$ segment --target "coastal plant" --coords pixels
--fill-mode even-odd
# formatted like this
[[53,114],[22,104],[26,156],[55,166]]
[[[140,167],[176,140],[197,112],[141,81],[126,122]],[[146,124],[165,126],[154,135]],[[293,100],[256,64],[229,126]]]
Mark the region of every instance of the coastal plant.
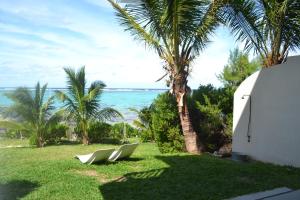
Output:
[[112,125],[111,134],[110,132],[110,137],[118,139],[125,141],[129,138],[138,136],[138,130],[130,125],[130,124],[124,122],[120,122]]
[[229,0],[227,5],[222,8],[224,22],[229,26],[238,40],[244,42],[246,51],[254,50],[255,53],[261,57],[263,66],[268,67],[285,62],[290,51],[298,50],[300,46],[300,4],[299,0]]
[[139,130],[139,134],[138,134],[142,142],[154,141],[155,140],[154,135],[152,128],[152,118],[153,106],[151,105],[149,106],[147,106],[139,110],[137,109],[131,108],[130,110],[136,113],[137,115],[137,119],[133,121],[133,125]]
[[200,116],[198,124],[199,128],[199,131],[203,140],[207,151],[211,151],[212,152],[217,150],[224,145],[224,143],[226,140],[226,136],[224,132],[225,130],[225,116],[224,116],[220,107],[220,104],[212,104],[207,96],[204,95],[205,103],[201,103],[196,101],[196,108],[201,114],[201,118]]
[[78,127],[81,132],[82,140],[83,144],[87,145],[90,143],[88,130],[90,125],[92,121],[102,121],[111,120],[122,116],[118,111],[114,109],[109,107],[101,108],[100,103],[100,99],[103,89],[106,85],[101,81],[95,81],[91,83],[90,88],[86,89],[87,84],[86,81],[85,71],[85,67],[81,67],[77,72],[73,69],[69,68],[64,68],[64,70],[67,75],[67,91],[56,91],[56,96],[63,104],[63,108],[68,119],[72,120],[76,122]]
[[[99,121],[92,121],[89,123],[88,130],[89,142],[92,143],[102,143],[104,139],[111,138],[110,133],[112,129],[112,125],[105,122]],[[74,132],[79,135],[83,132],[82,131],[80,127],[78,125],[76,128],[75,126]]]
[[212,152],[217,150],[224,145],[231,143],[232,133],[232,123],[233,101],[233,91],[230,87],[224,86],[226,87],[217,88],[210,84],[206,85],[200,85],[199,88],[194,90],[188,99],[188,105],[193,126],[196,132],[199,133],[199,137],[200,137],[206,150]]
[[152,128],[156,142],[160,151],[164,153],[171,152],[176,152],[184,150],[184,139],[181,127],[180,126],[180,119],[177,110],[177,103],[175,97],[169,93],[163,93],[158,96],[154,101],[152,107],[153,105],[152,118]]
[[195,59],[205,48],[209,41],[209,37],[215,30],[221,20],[219,10],[224,4],[223,1],[189,0],[140,0],[136,2],[126,4],[123,7],[113,0],[108,0],[116,11],[120,24],[128,31],[132,34],[134,38],[143,42],[150,48],[155,50],[158,55],[164,62],[163,69],[167,72],[160,80],[168,76],[167,83],[176,99],[181,127],[184,134],[184,138],[187,151],[193,153],[198,153],[203,151],[203,146],[192,126],[187,105],[187,98],[189,90],[188,84],[188,78],[191,72],[192,63]]
[[50,127],[50,130],[46,133],[45,138],[46,143],[49,144],[57,144],[61,143],[63,138],[66,138],[66,134],[69,128],[70,127],[63,123],[59,123],[54,126]]
[[230,55],[228,60],[228,64],[224,66],[223,70],[222,71],[217,77],[224,85],[225,87],[229,87],[233,89],[234,90],[236,90],[239,85],[249,76],[261,68],[260,61],[258,60],[250,60],[249,57],[248,53],[242,51],[237,48],[232,51],[230,51]]
[[54,102],[54,96],[50,96],[47,100],[45,96],[47,85],[41,87],[39,82],[37,83],[34,90],[32,92],[29,88],[23,87],[19,87],[14,91],[5,95],[14,103],[9,107],[8,107],[5,113],[9,120],[1,121],[0,124],[1,127],[5,127],[9,129],[16,130],[30,134],[32,143],[37,145],[37,147],[43,147],[45,143],[45,135],[49,132],[50,128],[58,124],[62,117],[61,111],[53,112],[55,111]]

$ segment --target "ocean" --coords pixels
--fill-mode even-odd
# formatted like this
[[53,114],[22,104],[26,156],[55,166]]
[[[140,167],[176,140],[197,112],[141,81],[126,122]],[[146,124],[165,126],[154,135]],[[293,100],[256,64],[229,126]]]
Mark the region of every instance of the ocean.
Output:
[[[131,108],[140,109],[151,104],[156,97],[161,93],[167,91],[163,89],[135,89],[113,88],[105,88],[100,99],[101,105],[103,107],[111,107],[117,110],[122,113],[124,117],[126,122],[131,123],[137,117],[135,113],[128,109]],[[14,88],[0,88],[0,107],[6,107],[12,104],[11,100],[6,97],[4,93],[12,92]],[[61,89],[49,88],[46,92],[46,98],[54,94],[54,90],[60,90],[64,91],[66,89]],[[61,104],[56,100],[56,105],[58,108]]]

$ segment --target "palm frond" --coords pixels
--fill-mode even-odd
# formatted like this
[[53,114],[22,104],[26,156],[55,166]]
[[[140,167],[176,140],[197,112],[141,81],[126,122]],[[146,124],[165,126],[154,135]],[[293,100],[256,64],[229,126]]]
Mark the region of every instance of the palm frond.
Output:
[[264,39],[261,31],[264,24],[260,23],[260,20],[263,16],[263,12],[260,10],[258,8],[254,1],[242,0],[235,0],[231,1],[231,3],[226,5],[223,9],[223,17],[226,23],[227,23],[238,40],[245,41],[245,49],[249,52],[252,48],[262,56],[267,54],[266,46],[265,48],[264,43]]
[[153,35],[146,31],[143,26],[142,23],[148,20],[141,16],[143,10],[143,6],[141,6],[146,4],[133,4],[126,6],[128,7],[123,8],[113,0],[108,0],[109,2],[117,12],[117,16],[123,26],[126,26],[126,31],[130,31],[130,32],[135,38],[135,39],[143,41],[147,43],[149,47],[153,48],[160,54],[162,54],[163,50],[163,48],[160,44],[159,40]]
[[110,121],[117,118],[123,118],[122,114],[118,111],[112,108],[105,108],[97,112],[97,116],[96,114],[95,118],[101,121],[105,121],[106,120]]
[[288,55],[289,50],[295,50],[300,48],[300,22],[299,24],[300,16],[300,2],[293,0],[284,0],[280,1],[276,0],[230,0],[224,10],[224,17],[227,23],[235,34],[237,39],[241,41],[245,41],[245,49],[248,51],[253,50],[262,57],[264,62],[263,65],[267,67],[284,62]]

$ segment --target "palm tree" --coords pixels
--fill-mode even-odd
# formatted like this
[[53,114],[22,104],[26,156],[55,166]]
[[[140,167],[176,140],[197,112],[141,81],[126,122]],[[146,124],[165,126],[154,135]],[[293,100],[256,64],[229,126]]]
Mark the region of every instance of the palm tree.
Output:
[[23,87],[17,88],[14,92],[6,94],[7,97],[11,99],[13,103],[6,111],[6,116],[11,116],[14,120],[1,121],[0,124],[1,126],[34,134],[33,137],[36,138],[36,143],[38,147],[44,147],[44,135],[52,126],[57,124],[61,119],[61,113],[60,111],[53,113],[54,109],[54,97],[52,96],[45,101],[45,93],[47,88],[47,84],[41,87],[38,82],[33,92],[27,88]]
[[176,97],[182,128],[184,135],[186,148],[188,152],[194,153],[198,153],[203,150],[203,146],[200,141],[192,126],[186,101],[187,93],[189,90],[187,83],[191,70],[191,63],[206,46],[209,41],[209,35],[212,34],[218,25],[219,18],[218,11],[222,4],[218,1],[214,1],[210,2],[206,0],[140,0],[135,3],[126,4],[123,8],[113,0],[108,0],[116,11],[121,24],[137,39],[143,41],[149,47],[155,50],[159,56],[165,63],[163,67],[167,72],[160,80],[168,75],[167,85],[171,87],[171,91]]
[[290,50],[297,50],[300,46],[300,0],[229,0],[229,3],[225,6],[223,16],[225,20],[231,28],[238,40],[245,42],[245,49],[249,51],[252,50],[262,58],[264,67],[268,67],[285,62],[288,56]]
[[70,68],[63,68],[67,75],[67,93],[60,91],[56,91],[56,97],[64,103],[64,109],[68,118],[77,121],[78,125],[82,132],[83,144],[89,145],[88,131],[90,122],[93,120],[98,120],[102,121],[106,120],[110,120],[117,117],[122,117],[122,115],[117,111],[111,108],[106,108],[100,109],[100,97],[102,93],[102,90],[105,86],[104,82],[98,81],[91,83],[90,87],[86,90],[86,86],[85,67],[81,67],[77,72]]

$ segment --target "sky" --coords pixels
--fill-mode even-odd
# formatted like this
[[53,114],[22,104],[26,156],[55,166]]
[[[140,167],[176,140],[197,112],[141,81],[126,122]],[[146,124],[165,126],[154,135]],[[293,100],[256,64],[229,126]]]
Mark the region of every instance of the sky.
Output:
[[[23,86],[32,87],[39,81],[43,84],[48,83],[48,87],[66,87],[66,81],[63,67],[71,67],[77,69],[82,66],[86,66],[86,74],[89,83],[95,80],[103,80],[109,88],[166,88],[165,81],[154,82],[164,74],[162,67],[162,62],[154,52],[146,48],[144,43],[134,40],[132,36],[120,26],[115,16],[112,7],[104,0],[0,0],[0,87],[12,87]],[[192,65],[193,70],[188,83],[192,88],[196,88],[201,84],[211,83],[217,87],[221,85],[216,76],[226,64],[229,56],[229,51],[237,46],[229,31],[221,26],[211,38],[211,42],[195,61]]]

